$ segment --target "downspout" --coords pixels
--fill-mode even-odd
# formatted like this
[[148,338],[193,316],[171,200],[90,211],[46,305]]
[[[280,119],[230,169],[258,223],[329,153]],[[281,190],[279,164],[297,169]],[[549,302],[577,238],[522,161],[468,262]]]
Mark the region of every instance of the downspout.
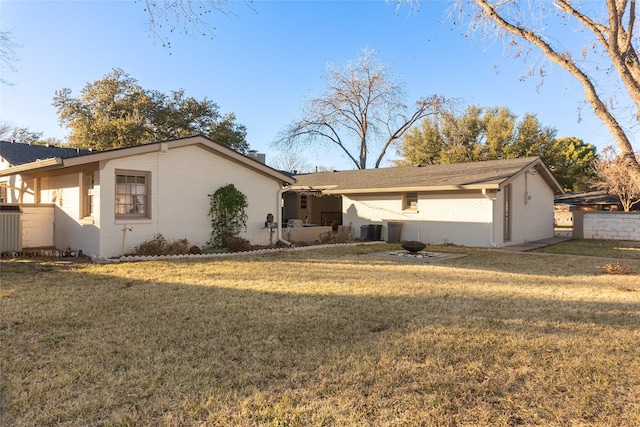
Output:
[[282,197],[285,192],[289,191],[290,186],[286,186],[279,189],[277,195],[278,206],[277,213],[277,241],[282,243],[287,246],[291,246],[293,244],[287,241],[282,238],[282,205],[283,201]]
[[495,199],[490,196],[487,192],[486,188],[482,188],[482,194],[484,197],[492,202],[491,214],[492,216],[491,226],[489,234],[490,242],[491,247],[496,248],[497,246],[495,242],[495,220],[494,216],[495,212],[495,207],[494,205]]

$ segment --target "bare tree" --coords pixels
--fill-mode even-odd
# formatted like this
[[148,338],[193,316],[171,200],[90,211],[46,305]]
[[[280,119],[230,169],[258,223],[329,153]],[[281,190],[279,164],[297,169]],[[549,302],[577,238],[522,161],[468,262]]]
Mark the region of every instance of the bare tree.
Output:
[[640,180],[632,174],[630,170],[625,164],[625,159],[618,155],[612,147],[606,147],[594,163],[594,169],[598,179],[596,186],[605,191],[618,197],[625,211],[629,211],[632,207],[640,202]]
[[311,166],[307,163],[306,159],[302,157],[299,153],[287,152],[282,152],[275,156],[271,162],[269,162],[271,167],[273,168],[291,173],[305,173],[311,171]]
[[14,127],[8,122],[4,121],[0,121],[0,140],[8,140]]
[[280,134],[276,144],[282,147],[297,147],[304,144],[326,144],[342,151],[354,164],[358,169],[366,169],[368,156],[375,147],[379,149],[374,167],[378,168],[390,145],[395,142],[420,119],[436,113],[448,105],[448,101],[443,97],[435,95],[419,100],[410,109],[404,102],[404,92],[402,86],[393,80],[389,73],[388,66],[378,61],[374,50],[364,49],[362,55],[355,61],[350,61],[343,68],[332,64],[328,66],[326,75],[327,87],[323,94],[310,100],[304,110],[302,118],[294,122]]
[[[14,39],[9,31],[0,31],[0,67],[9,69],[11,71],[15,72],[16,70],[14,63],[18,61],[18,57],[16,51],[20,46]],[[4,78],[0,77],[0,85],[13,85],[10,81]]]
[[[635,176],[640,176],[640,165],[634,154],[628,131],[621,125],[624,115],[629,113],[627,108],[614,108],[618,100],[617,93],[607,94],[604,89],[614,78],[624,88],[634,106],[636,121],[640,119],[640,64],[637,53],[639,39],[635,23],[636,15],[636,0],[606,0],[606,3],[581,0],[530,1],[514,0],[455,0],[456,10],[460,12],[455,23],[469,19],[470,31],[483,30],[485,34],[500,37],[516,56],[524,55],[529,47],[543,53],[546,58],[568,72],[582,85],[585,98],[595,113],[610,131],[621,154],[623,161]],[[584,44],[573,46],[575,35],[581,33],[587,36]],[[529,71],[532,75],[539,67],[532,66]],[[545,74],[544,68],[538,69],[542,79]]]
[[215,27],[212,23],[210,17],[216,13],[227,15],[232,14],[233,1],[227,0],[142,0],[148,19],[151,33],[167,48],[172,47],[168,36],[175,32],[192,35],[200,35],[204,37],[213,37],[215,33]]

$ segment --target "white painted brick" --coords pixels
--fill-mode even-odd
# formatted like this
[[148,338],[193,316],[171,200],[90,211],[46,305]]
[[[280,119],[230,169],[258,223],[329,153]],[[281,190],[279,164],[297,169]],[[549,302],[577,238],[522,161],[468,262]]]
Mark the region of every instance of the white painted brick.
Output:
[[584,217],[584,225],[583,229],[585,238],[602,239],[627,240],[640,240],[640,213],[614,212],[585,212]]

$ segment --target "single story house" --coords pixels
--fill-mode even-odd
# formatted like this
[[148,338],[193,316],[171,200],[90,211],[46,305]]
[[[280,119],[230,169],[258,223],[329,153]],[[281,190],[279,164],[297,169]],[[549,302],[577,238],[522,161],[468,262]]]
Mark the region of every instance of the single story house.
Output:
[[616,196],[603,191],[589,191],[585,192],[569,193],[558,196],[555,199],[556,208],[564,207],[568,210],[593,211],[622,211],[623,209],[620,199]]
[[[0,171],[21,165],[53,158],[65,158],[89,153],[92,151],[73,148],[68,148],[45,145],[35,145],[4,141],[0,141]],[[35,199],[33,192],[30,192],[27,183],[23,182],[20,174],[7,175],[0,178],[0,203],[33,203]]]
[[298,192],[294,200],[290,194],[285,200],[298,205],[293,209],[285,207],[285,212],[300,212],[302,203],[309,213],[308,222],[321,222],[322,210],[312,208],[314,204],[334,206],[335,202],[320,202],[317,198],[340,196],[341,222],[343,226],[350,226],[356,237],[361,236],[362,226],[380,225],[382,240],[416,240],[432,244],[452,244],[476,247],[502,247],[554,236],[554,196],[563,193],[562,188],[539,157],[524,158],[467,163],[314,173],[295,175],[297,182],[291,186],[291,193]]
[[[209,215],[210,195],[227,184],[234,184],[248,199],[248,228],[240,235],[255,244],[268,244],[273,236],[264,224],[268,214],[274,215],[274,222],[280,223],[282,191],[296,181],[292,177],[267,166],[262,162],[234,151],[202,136],[184,138],[98,152],[66,152],[52,151],[50,156],[38,152],[39,158],[0,170],[0,184],[6,187],[5,195],[11,193],[11,199],[5,202],[17,202],[23,211],[22,223],[28,220],[26,212],[31,207],[42,207],[38,214],[30,211],[30,215],[52,220],[40,220],[39,235],[48,245],[61,249],[81,250],[86,254],[104,257],[112,257],[131,252],[135,247],[159,233],[169,240],[188,239],[193,245],[204,246],[209,239],[212,230]],[[43,242],[28,235],[22,246],[27,247],[33,241]],[[0,157],[9,152],[6,143],[2,143]],[[25,150],[43,147],[13,144]]]

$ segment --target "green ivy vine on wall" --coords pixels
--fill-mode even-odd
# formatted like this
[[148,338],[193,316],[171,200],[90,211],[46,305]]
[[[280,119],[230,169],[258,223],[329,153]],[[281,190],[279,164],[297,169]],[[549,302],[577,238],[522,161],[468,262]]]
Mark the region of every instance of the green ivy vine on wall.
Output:
[[237,236],[244,229],[245,231],[248,217],[245,210],[248,206],[247,197],[232,184],[227,185],[219,188],[214,194],[210,195],[210,208],[209,215],[211,218],[212,231],[210,240],[207,244],[211,247],[222,248],[226,247],[227,241],[230,237]]

